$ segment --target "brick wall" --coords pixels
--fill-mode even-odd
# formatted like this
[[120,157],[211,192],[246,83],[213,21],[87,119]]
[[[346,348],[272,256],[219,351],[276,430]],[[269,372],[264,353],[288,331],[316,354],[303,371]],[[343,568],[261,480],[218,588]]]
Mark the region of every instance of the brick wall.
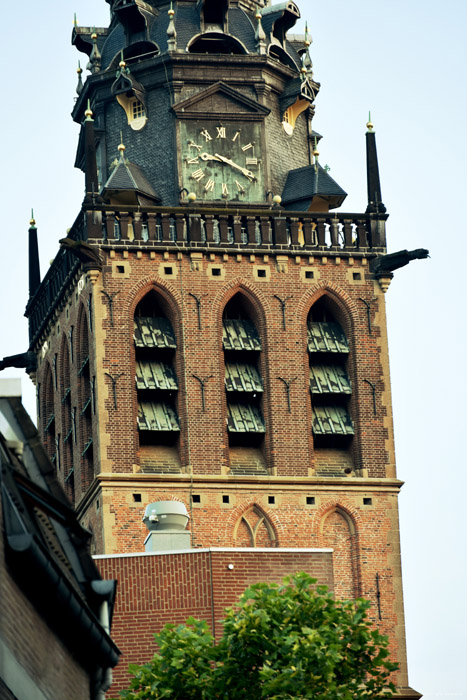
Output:
[[158,631],[167,623],[181,624],[191,615],[207,620],[216,636],[220,634],[225,608],[234,604],[243,591],[250,585],[258,581],[281,582],[284,577],[299,571],[306,571],[332,590],[333,582],[331,551],[312,551],[228,550],[204,549],[181,553],[147,554],[125,556],[97,557],[97,562],[103,578],[118,578],[118,593],[112,628],[113,639],[122,651],[120,663],[114,671],[114,681],[109,697],[129,685],[129,677],[127,671],[129,663],[143,663],[150,660],[156,650],[153,634]]

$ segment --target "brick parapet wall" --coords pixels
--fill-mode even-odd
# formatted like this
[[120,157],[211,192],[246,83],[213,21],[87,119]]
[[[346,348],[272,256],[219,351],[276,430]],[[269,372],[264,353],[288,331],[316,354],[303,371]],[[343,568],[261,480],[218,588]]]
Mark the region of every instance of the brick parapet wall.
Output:
[[156,649],[153,635],[167,623],[182,624],[190,615],[207,620],[216,636],[220,635],[225,608],[233,605],[248,586],[260,581],[281,582],[285,576],[304,570],[329,588],[333,588],[332,554],[331,550],[290,549],[278,550],[220,549],[213,548],[180,552],[153,554],[134,554],[126,556],[98,556],[96,561],[103,578],[118,578],[118,592],[112,627],[112,637],[122,652],[120,663],[114,671],[114,682],[109,697],[129,685],[128,663],[143,663],[150,660]]

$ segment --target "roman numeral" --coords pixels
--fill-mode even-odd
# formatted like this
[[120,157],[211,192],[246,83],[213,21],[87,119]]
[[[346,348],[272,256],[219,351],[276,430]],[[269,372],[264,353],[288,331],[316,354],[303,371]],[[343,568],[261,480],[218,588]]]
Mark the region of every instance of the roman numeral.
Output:
[[232,139],[232,142],[235,142],[238,138],[240,135],[240,131],[237,131]]
[[224,127],[216,127],[217,129],[217,137],[215,138],[226,138],[226,128]]
[[198,164],[199,162],[199,158],[197,157],[193,157],[195,158],[188,158],[186,162],[188,163],[186,164]]
[[255,166],[259,165],[258,164],[258,159],[256,158],[246,158],[246,165]]
[[244,151],[244,152],[252,148],[253,148],[253,144],[251,143],[248,144],[242,147],[242,151]]
[[201,135],[204,137],[206,142],[207,142],[213,139],[212,138],[207,129],[203,129],[205,130],[201,131]]
[[245,193],[245,189],[242,184],[235,180],[235,182],[237,189],[239,193]]
[[228,188],[226,183],[222,183],[222,195],[223,197],[227,197],[229,195]]
[[215,184],[214,180],[210,179],[209,179],[206,184],[204,188],[204,191],[207,192],[212,192],[214,189]]
[[201,168],[191,173],[191,178],[197,181],[198,182],[205,177],[205,174]]

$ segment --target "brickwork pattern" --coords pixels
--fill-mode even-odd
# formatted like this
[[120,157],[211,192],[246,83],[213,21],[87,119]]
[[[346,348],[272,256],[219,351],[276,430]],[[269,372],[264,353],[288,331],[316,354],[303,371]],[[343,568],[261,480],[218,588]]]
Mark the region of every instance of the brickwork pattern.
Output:
[[243,591],[250,585],[259,581],[281,582],[284,577],[298,571],[305,571],[312,575],[322,584],[332,589],[333,583],[331,552],[231,551],[202,550],[184,554],[172,553],[123,557],[98,557],[97,563],[104,578],[118,578],[119,589],[112,627],[112,636],[122,652],[120,663],[114,671],[114,681],[109,697],[128,685],[128,664],[148,662],[156,650],[153,634],[159,631],[166,623],[181,624],[191,615],[208,621],[215,636],[221,634],[225,607],[233,606]]

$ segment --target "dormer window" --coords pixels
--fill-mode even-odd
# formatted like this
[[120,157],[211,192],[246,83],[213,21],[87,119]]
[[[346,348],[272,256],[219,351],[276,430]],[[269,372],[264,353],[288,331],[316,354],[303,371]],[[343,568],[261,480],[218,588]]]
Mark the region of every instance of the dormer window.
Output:
[[229,4],[228,0],[201,0],[201,16],[203,24],[203,29],[205,32],[212,31],[219,31],[223,32],[227,30],[226,27],[228,6]]
[[129,126],[134,130],[141,130],[145,125],[147,121],[145,106],[137,97],[133,96],[129,97],[125,94],[117,94],[117,100],[124,110],[126,114]]

